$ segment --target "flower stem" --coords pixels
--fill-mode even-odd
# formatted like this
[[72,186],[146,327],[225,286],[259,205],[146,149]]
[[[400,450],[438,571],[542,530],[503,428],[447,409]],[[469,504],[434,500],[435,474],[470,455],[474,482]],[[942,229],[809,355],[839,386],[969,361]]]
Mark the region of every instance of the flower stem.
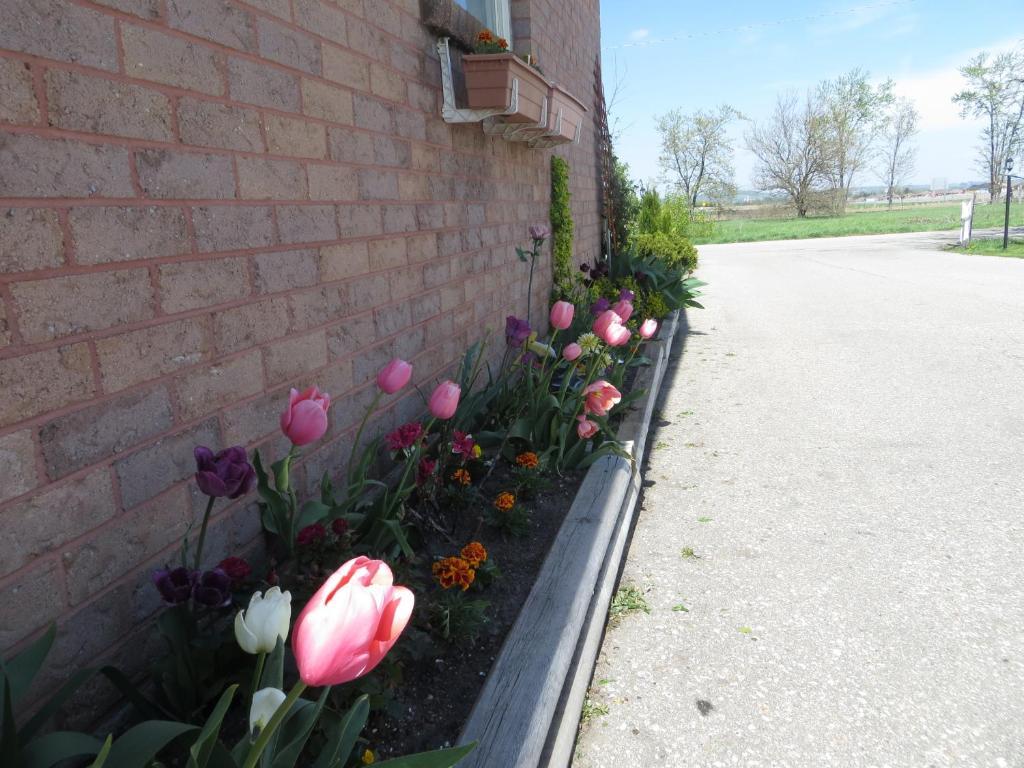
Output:
[[209,496],[207,505],[204,514],[197,544],[194,562],[194,570],[200,569],[202,553],[206,536],[208,524],[211,513],[216,497]]
[[249,699],[250,707],[256,693],[258,691],[262,676],[267,654],[263,650],[258,655],[258,656],[251,687]]
[[267,726],[262,730],[250,750],[241,768],[254,768],[273,735],[281,724],[289,711],[306,687],[305,683],[299,680],[287,695],[285,699],[275,712]]
[[349,488],[354,484],[353,477],[353,464],[356,450],[360,444],[360,440],[370,416],[374,413],[383,394],[379,389],[370,406],[364,415],[356,434],[349,457],[347,477]]

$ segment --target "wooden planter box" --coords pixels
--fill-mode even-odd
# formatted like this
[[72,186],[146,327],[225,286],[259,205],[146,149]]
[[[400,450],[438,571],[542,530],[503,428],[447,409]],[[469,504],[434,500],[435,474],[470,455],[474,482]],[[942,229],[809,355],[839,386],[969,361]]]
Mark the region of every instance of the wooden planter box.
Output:
[[581,128],[587,108],[576,98],[571,94],[557,85],[552,85],[549,94],[548,132],[544,136],[552,143],[562,143],[574,141]]
[[518,78],[518,110],[513,114],[502,116],[506,122],[539,123],[542,119],[544,99],[549,96],[550,85],[539,73],[512,53],[495,54],[468,54],[463,57],[463,62],[469,109],[492,109],[507,108],[511,102],[513,80]]

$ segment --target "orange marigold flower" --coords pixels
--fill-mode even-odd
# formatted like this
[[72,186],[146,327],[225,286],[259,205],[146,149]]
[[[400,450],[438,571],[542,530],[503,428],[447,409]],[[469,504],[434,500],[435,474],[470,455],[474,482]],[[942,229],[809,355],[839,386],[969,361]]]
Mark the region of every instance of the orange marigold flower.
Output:
[[507,40],[503,38],[498,38],[497,43],[500,48],[504,50],[508,50],[509,44]]
[[486,550],[480,542],[473,541],[464,546],[459,555],[474,568],[479,568],[479,566],[487,560],[488,555]]
[[525,452],[518,455],[515,460],[517,466],[527,469],[536,469],[539,465],[539,460],[535,452]]
[[493,42],[494,38],[490,30],[484,29],[477,34],[477,40],[482,43]]
[[467,469],[463,468],[457,468],[452,475],[452,480],[465,487],[470,485],[472,481],[471,475]]
[[449,589],[458,585],[465,592],[475,580],[475,571],[470,562],[461,557],[447,557],[432,564],[433,575],[443,589]]
[[495,500],[494,505],[499,511],[506,512],[510,511],[515,506],[516,498],[513,493],[506,491],[499,494],[498,495]]

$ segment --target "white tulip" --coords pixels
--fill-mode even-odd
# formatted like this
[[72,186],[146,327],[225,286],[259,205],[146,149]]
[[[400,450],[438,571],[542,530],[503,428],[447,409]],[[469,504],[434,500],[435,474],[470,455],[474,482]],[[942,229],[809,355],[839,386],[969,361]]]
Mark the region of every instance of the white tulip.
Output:
[[236,616],[234,626],[236,639],[240,647],[246,652],[252,654],[273,652],[279,637],[282,642],[287,638],[291,613],[291,592],[281,592],[280,587],[270,587],[264,596],[261,592],[254,593],[247,608],[239,612]]
[[250,710],[249,721],[250,733],[264,729],[270,721],[277,710],[286,699],[286,694],[280,689],[269,687],[259,690],[254,694]]

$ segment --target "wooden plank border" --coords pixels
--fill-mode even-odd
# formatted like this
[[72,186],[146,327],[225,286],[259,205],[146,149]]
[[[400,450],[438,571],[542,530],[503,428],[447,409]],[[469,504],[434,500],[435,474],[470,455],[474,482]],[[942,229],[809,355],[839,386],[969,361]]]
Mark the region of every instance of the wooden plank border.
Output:
[[563,768],[571,760],[582,704],[592,674],[612,592],[617,581],[641,483],[640,467],[651,419],[672,344],[680,321],[676,312],[664,323],[659,339],[645,349],[653,364],[639,371],[635,386],[648,388],[642,406],[629,414],[619,429],[619,437],[636,461],[612,455],[596,462],[588,472],[517,619],[507,637],[461,735],[459,743],[480,742],[459,768],[536,768],[540,765]]

